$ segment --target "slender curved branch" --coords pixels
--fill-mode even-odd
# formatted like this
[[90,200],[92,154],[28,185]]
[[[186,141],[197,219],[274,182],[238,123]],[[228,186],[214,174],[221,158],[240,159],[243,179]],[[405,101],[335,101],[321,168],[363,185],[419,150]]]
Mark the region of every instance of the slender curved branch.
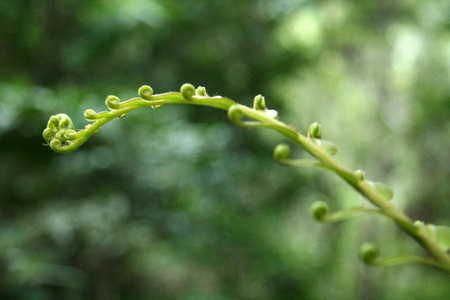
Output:
[[[84,113],[86,120],[93,122],[80,131],[75,132],[71,118],[64,114],[59,114],[51,117],[43,134],[49,146],[56,152],[65,153],[73,151],[79,147],[91,136],[97,132],[103,125],[116,118],[122,118],[132,111],[147,107],[157,108],[169,104],[186,104],[207,106],[227,111],[230,121],[235,125],[247,127],[262,127],[274,130],[295,142],[317,159],[317,161],[293,161],[288,159],[290,153],[285,146],[274,149],[275,158],[281,163],[288,165],[303,165],[316,166],[333,171],[375,206],[377,210],[356,209],[352,211],[365,211],[376,212],[391,218],[401,230],[405,232],[433,256],[435,260],[414,258],[410,261],[420,262],[435,266],[450,273],[450,256],[436,241],[425,228],[414,223],[411,219],[389,202],[392,192],[381,183],[374,183],[365,179],[364,173],[359,170],[353,172],[336,161],[332,156],[337,150],[332,143],[321,139],[320,126],[313,122],[306,137],[293,128],[278,120],[276,111],[270,110],[266,108],[264,97],[260,95],[255,97],[253,108],[238,104],[233,100],[219,96],[210,97],[202,86],[195,89],[191,84],[184,84],[178,92],[172,92],[154,95],[151,87],[143,86],[138,90],[139,97],[122,102],[115,96],[110,96],[105,100],[109,111],[97,113],[89,108]],[[342,219],[341,215],[336,219]]]

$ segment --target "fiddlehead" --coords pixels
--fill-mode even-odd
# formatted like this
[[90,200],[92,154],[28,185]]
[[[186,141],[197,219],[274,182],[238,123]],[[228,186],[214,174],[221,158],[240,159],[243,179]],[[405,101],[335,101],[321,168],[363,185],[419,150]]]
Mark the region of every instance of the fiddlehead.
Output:
[[43,132],[43,136],[52,149],[56,151],[55,149],[60,149],[64,147],[70,146],[76,138],[76,133],[74,129],[73,123],[70,117],[65,114],[58,114],[51,117],[48,122],[47,127]]
[[181,93],[183,97],[187,100],[191,100],[192,98],[195,94],[195,87],[191,84],[185,83],[187,84],[183,84],[180,90]]

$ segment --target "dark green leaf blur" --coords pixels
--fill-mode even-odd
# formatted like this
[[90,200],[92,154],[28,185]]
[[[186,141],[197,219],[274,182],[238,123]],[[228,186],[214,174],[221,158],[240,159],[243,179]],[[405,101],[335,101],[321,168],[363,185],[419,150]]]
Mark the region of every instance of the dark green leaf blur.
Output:
[[[395,191],[394,203],[414,219],[449,226],[450,166],[450,51],[448,2],[439,0],[384,0],[380,1],[234,0],[0,0],[0,299],[443,299],[450,294],[449,276],[437,270],[417,265],[382,269],[367,267],[357,259],[360,245],[369,240],[380,247],[382,256],[403,253],[425,255],[420,247],[388,221],[377,216],[362,215],[344,223],[325,225],[313,221],[308,208],[316,200],[326,201],[332,210],[369,204],[339,179],[323,170],[290,168],[277,164],[272,156],[273,147],[286,140],[277,134],[263,129],[242,129],[229,124],[224,111],[204,107],[174,106],[136,111],[105,126],[76,152],[62,155],[52,152],[41,135],[50,115],[66,112],[79,130],[89,123],[82,117],[85,109],[106,110],[104,101],[111,93],[123,100],[137,96],[138,87],[148,83],[157,93],[176,91],[184,82],[205,86],[210,95],[224,95],[251,107],[254,95],[264,94],[268,107],[279,111],[280,119],[305,133],[310,122],[322,123],[322,136],[338,145],[337,159],[352,169],[363,169],[370,180],[386,182]],[[309,157],[292,145],[294,157]]]

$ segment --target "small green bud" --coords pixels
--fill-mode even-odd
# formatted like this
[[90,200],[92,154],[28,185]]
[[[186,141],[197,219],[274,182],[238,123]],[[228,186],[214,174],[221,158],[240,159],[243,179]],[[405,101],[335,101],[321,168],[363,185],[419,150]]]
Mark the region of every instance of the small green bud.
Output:
[[228,108],[227,115],[229,119],[232,123],[238,123],[243,117],[244,116],[241,110],[237,104],[234,104]]
[[108,96],[105,102],[106,106],[111,109],[117,109],[119,108],[120,100],[119,98],[113,95],[109,95],[111,96]]
[[356,178],[360,181],[365,180],[365,172],[359,169],[355,171],[354,174]]
[[65,129],[61,129],[54,135],[55,139],[57,139],[61,141],[61,142],[65,142],[67,140],[64,135],[65,135]]
[[365,264],[370,265],[374,265],[376,262],[379,256],[379,249],[372,243],[367,242],[363,244],[360,249],[360,258]]
[[60,123],[60,127],[66,130],[73,129],[74,127],[72,121],[70,117],[64,114],[61,114],[57,116],[61,116]]
[[71,140],[76,139],[76,131],[72,129],[70,129],[66,131],[64,135],[64,136],[67,140]]
[[323,201],[317,201],[313,203],[310,208],[311,215],[318,221],[323,221],[326,219],[329,214],[329,208],[327,204]]
[[51,149],[58,149],[62,147],[62,142],[58,139],[53,139],[50,143],[50,145],[49,143]]
[[205,97],[209,95],[207,93],[205,87],[199,86],[195,91],[195,95],[198,96],[205,96]]
[[180,91],[182,95],[186,100],[190,100],[195,94],[195,88],[192,84],[186,83],[184,84],[183,84],[180,90]]
[[265,111],[267,110],[265,102],[265,98],[260,94],[256,96],[255,97],[253,103],[253,109],[256,110]]
[[111,95],[107,97],[107,101],[110,103],[116,104],[120,103],[120,99],[117,96]]
[[55,132],[54,129],[50,128],[46,128],[43,132],[43,135],[44,139],[48,142],[46,143],[50,143],[52,140]]
[[263,112],[270,117],[276,119],[278,116],[278,112],[275,110],[267,109],[265,101],[265,99],[262,95],[258,94],[260,95],[255,96],[253,103],[253,109],[258,111],[262,111]]
[[84,112],[84,116],[87,121],[95,121],[97,118],[97,114],[94,110],[90,109],[88,109]]
[[310,125],[308,130],[307,137],[311,138],[320,139],[321,137],[321,125],[316,122],[315,122]]
[[138,93],[139,97],[143,99],[144,100],[151,100],[151,98],[153,94],[153,90],[150,86],[146,85],[144,85],[139,88]]
[[290,157],[291,151],[289,145],[285,144],[278,144],[274,149],[273,153],[274,157],[277,161],[282,161],[280,160],[286,159]]

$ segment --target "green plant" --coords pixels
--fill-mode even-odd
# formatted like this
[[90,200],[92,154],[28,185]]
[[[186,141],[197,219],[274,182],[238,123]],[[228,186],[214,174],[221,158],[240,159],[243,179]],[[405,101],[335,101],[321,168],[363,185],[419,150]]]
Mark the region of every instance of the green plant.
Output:
[[203,86],[196,88],[190,84],[184,84],[179,92],[172,92],[154,95],[151,86],[142,86],[138,92],[139,97],[122,102],[115,96],[108,96],[105,103],[110,110],[98,113],[91,109],[86,110],[84,114],[87,121],[94,122],[86,126],[83,130],[75,131],[72,121],[69,116],[62,114],[51,116],[43,135],[49,146],[56,152],[65,153],[75,150],[100,129],[103,125],[116,118],[121,118],[134,110],[147,107],[158,108],[167,104],[187,104],[207,106],[227,110],[230,121],[236,125],[246,127],[265,127],[279,132],[299,145],[313,156],[317,160],[296,160],[290,158],[290,147],[286,144],[280,144],[274,148],[274,157],[279,163],[289,166],[309,166],[322,168],[334,172],[374,205],[374,208],[356,207],[336,212],[330,213],[327,204],[321,201],[313,203],[311,207],[311,213],[316,220],[323,222],[335,222],[347,219],[357,213],[374,213],[392,219],[397,226],[411,237],[429,253],[432,257],[424,257],[413,255],[401,255],[380,258],[378,248],[370,243],[362,244],[360,251],[360,257],[366,264],[376,266],[385,266],[409,263],[421,263],[433,266],[450,273],[450,256],[447,252],[450,248],[450,228],[445,226],[438,226],[412,220],[388,201],[393,197],[393,193],[385,184],[366,180],[364,172],[360,170],[352,171],[339,163],[332,157],[337,151],[336,145],[321,138],[321,126],[316,123],[310,124],[306,137],[293,128],[278,120],[276,111],[267,109],[264,97],[260,95],[255,97],[253,108],[238,104],[233,100],[220,96],[210,97]]

